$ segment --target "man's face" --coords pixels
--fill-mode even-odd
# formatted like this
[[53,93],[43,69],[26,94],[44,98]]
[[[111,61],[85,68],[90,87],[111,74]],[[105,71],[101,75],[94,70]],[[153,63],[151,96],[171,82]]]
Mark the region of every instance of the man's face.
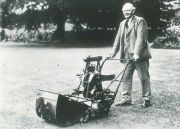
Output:
[[123,12],[124,17],[127,19],[131,18],[134,14],[134,10],[135,11],[132,6],[129,6],[125,5],[122,10]]

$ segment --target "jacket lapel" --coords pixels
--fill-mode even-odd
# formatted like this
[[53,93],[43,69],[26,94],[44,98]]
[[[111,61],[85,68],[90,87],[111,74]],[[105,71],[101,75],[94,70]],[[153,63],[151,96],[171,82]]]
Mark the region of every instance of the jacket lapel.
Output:
[[129,28],[127,30],[127,35],[128,35],[134,26],[136,21],[135,16],[134,16],[129,25]]
[[121,29],[120,33],[121,31],[120,35],[121,33],[120,37],[122,38],[124,33],[125,27],[125,21],[123,21]]

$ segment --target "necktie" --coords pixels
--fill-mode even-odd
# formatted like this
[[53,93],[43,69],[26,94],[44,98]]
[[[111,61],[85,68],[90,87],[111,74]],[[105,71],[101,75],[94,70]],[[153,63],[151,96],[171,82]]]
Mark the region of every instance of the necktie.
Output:
[[128,24],[129,20],[128,18],[125,23],[126,28],[128,28]]

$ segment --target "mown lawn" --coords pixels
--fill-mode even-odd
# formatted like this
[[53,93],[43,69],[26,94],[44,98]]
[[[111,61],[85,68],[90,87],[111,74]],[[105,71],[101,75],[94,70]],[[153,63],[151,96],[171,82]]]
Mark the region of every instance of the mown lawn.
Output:
[[[71,93],[73,89],[78,86],[78,79],[75,75],[81,72],[84,66],[83,58],[90,56],[101,56],[105,57],[109,55],[111,48],[109,47],[87,48],[83,47],[79,48],[67,48],[39,45],[19,45],[11,43],[3,44],[1,42],[0,47],[0,129],[36,129],[34,128],[42,129],[58,129],[61,127],[47,123],[38,117],[35,112],[35,100],[39,93],[38,89],[42,89],[64,93]],[[180,127],[180,72],[180,50],[156,49],[152,49],[152,55],[153,57],[150,61],[150,68],[152,92],[152,106],[146,109],[145,109],[140,106],[141,101],[141,88],[137,74],[134,75],[133,92],[133,105],[126,107],[118,107],[112,106],[109,116],[105,118],[91,121],[84,124],[79,123],[65,128],[72,129],[105,129],[103,128],[112,129],[179,129]],[[112,73],[120,71],[121,65],[117,62],[110,62],[106,64],[103,70],[104,73]],[[119,96],[118,94],[116,101],[118,101]]]

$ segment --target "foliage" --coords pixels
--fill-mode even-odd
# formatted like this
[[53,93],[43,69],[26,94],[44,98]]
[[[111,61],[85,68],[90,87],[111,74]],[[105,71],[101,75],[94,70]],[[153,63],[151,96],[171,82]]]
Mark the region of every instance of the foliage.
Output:
[[[16,27],[20,28],[25,25],[25,29],[29,31],[33,30],[33,31],[38,29],[42,23],[45,24],[53,24],[57,25],[57,30],[53,33],[53,38],[58,39],[58,38],[63,39],[65,28],[65,23],[67,20],[76,26],[74,30],[79,30],[79,31],[83,30],[82,25],[86,26],[86,30],[97,30],[102,31],[115,30],[119,27],[119,22],[123,19],[121,11],[122,3],[128,1],[126,0],[6,0],[3,10],[4,10],[3,18],[4,28],[12,28]],[[158,27],[159,19],[159,0],[128,0],[129,1],[134,1],[137,8],[137,14],[143,16],[147,20],[149,27],[154,28]]]
[[86,24],[87,26],[87,28],[93,29],[97,29],[99,28],[104,29],[117,27],[119,23],[118,24],[119,19],[118,19],[121,14],[120,13],[120,7],[121,1],[117,0],[105,0],[107,1],[101,0],[66,0],[66,2],[64,2],[64,5],[69,15],[70,20],[77,25],[81,23]]
[[159,27],[160,23],[159,25],[160,19],[160,5],[161,7],[159,0],[140,0],[140,2],[137,2],[137,10],[138,12],[136,13],[140,13],[137,15],[140,15],[145,18],[148,24],[149,28],[155,28]]
[[158,37],[155,39],[153,47],[168,48],[180,48],[180,18],[174,18],[169,26],[170,27],[168,27],[164,30],[164,34],[163,35]]
[[178,0],[159,0],[160,2],[160,12],[161,10],[160,14],[160,18],[161,22],[160,27],[166,27],[166,25],[170,23],[174,16],[174,12],[176,8]]
[[25,30],[25,26],[23,26],[17,29],[18,28],[6,29],[8,28],[4,29],[3,28],[4,33],[4,37],[3,39],[1,38],[2,41],[7,41],[24,42],[33,42],[52,41],[52,35],[57,28],[57,26],[52,24],[45,24],[47,25],[41,24],[39,28],[35,30],[28,31],[26,28]]
[[[2,22],[2,27],[5,28],[11,29],[17,27],[15,28],[20,28],[25,25],[25,29],[28,31],[37,31],[41,24],[53,24],[57,25],[57,29],[55,34],[56,38],[61,37],[63,34],[64,29],[65,17],[64,12],[61,5],[62,1],[63,0],[6,0],[6,2],[2,4],[2,8],[3,12],[2,16],[3,21]],[[56,36],[56,35],[60,35],[61,36]]]
[[[113,28],[118,26],[120,19],[122,20],[122,14],[120,13],[122,3],[128,0],[105,0],[107,1],[101,0],[47,0],[6,0],[7,14],[8,15],[17,15],[17,13],[19,18],[16,19],[22,19],[15,23],[27,24],[27,29],[30,29],[35,28],[41,24],[42,22],[45,23],[49,22],[58,23],[57,21],[62,20],[62,17],[66,17],[63,19],[69,18],[73,23],[77,25],[81,23],[86,25],[90,28],[99,28],[99,27],[103,29],[109,28]],[[137,6],[137,11],[139,14],[144,16],[149,21],[150,25],[152,25],[156,23],[157,22],[155,22],[151,24],[151,22],[156,21],[158,17],[159,19],[158,12],[159,7],[158,0],[131,0],[129,1],[134,1]],[[12,24],[15,22],[9,22]],[[151,15],[151,17],[148,16]],[[153,11],[152,9],[153,6]],[[29,20],[24,20],[27,19]]]

